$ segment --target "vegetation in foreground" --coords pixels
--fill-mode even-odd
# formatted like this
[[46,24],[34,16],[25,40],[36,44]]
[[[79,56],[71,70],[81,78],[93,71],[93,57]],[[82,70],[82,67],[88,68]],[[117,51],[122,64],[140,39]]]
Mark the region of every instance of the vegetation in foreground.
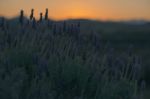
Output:
[[142,57],[135,49],[134,44],[126,43],[121,42],[119,46],[114,43],[116,39],[115,40],[109,39],[101,33],[98,33],[94,31],[85,33],[88,29],[85,30],[84,23],[88,21],[83,22],[79,21],[62,21],[58,22],[47,20],[42,20],[38,22],[34,19],[31,18],[27,23],[22,23],[22,21],[17,19],[11,20],[6,20],[2,23],[0,31],[0,98],[3,99],[138,99],[136,98],[143,99],[144,97],[144,92],[146,87],[147,79],[142,72],[144,63]]

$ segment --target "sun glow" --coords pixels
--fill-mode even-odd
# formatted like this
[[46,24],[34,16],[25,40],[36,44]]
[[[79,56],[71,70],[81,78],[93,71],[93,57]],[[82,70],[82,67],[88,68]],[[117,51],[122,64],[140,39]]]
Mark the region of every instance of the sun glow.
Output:
[[92,11],[91,13],[88,9],[80,8],[73,8],[72,10],[68,11],[69,13],[68,12],[68,17],[73,18],[89,18],[93,16]]
[[19,14],[20,10],[23,9],[25,13],[25,15],[29,16],[30,15],[30,11],[33,7],[35,10],[35,14],[34,14],[37,19],[39,19],[39,13],[41,12],[45,13],[45,9],[48,8],[49,10],[49,18],[56,19],[60,20],[58,19],[79,18],[88,18],[92,19],[109,20],[120,20],[139,19],[145,19],[150,20],[150,15],[149,11],[150,7],[150,1],[148,0],[115,0],[115,3],[114,0],[12,0],[14,1],[8,0],[0,0],[0,16],[4,16],[10,18],[15,16]]

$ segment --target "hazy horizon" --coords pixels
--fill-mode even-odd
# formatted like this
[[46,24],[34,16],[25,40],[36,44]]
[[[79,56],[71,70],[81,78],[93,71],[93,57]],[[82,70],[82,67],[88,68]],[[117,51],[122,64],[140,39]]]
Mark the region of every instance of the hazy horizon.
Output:
[[45,9],[48,8],[49,10],[49,18],[58,20],[69,19],[85,19],[104,20],[112,20],[116,21],[125,20],[150,20],[150,15],[149,11],[150,7],[150,0],[131,0],[133,1],[127,0],[102,0],[104,1],[96,0],[54,0],[56,1],[48,0],[43,0],[39,1],[33,0],[9,0],[0,0],[0,16],[3,16],[8,18],[12,18],[18,15],[21,9],[23,9],[25,14],[25,15],[29,17],[30,13],[30,11],[33,7],[35,10],[35,17],[38,18],[39,18],[39,13],[41,12],[45,13]]

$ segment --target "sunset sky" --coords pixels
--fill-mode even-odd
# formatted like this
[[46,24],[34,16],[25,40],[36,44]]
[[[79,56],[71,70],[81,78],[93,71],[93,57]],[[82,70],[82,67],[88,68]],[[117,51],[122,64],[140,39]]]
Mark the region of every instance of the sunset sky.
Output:
[[26,15],[29,16],[31,8],[34,8],[35,10],[35,15],[38,19],[40,11],[41,12],[45,13],[45,8],[48,8],[49,10],[49,17],[54,19],[58,19],[77,18],[86,18],[104,20],[131,20],[135,19],[135,20],[139,19],[150,20],[150,0],[0,0],[0,16],[5,16],[9,18],[13,17],[19,14],[21,8],[22,9],[24,10]]

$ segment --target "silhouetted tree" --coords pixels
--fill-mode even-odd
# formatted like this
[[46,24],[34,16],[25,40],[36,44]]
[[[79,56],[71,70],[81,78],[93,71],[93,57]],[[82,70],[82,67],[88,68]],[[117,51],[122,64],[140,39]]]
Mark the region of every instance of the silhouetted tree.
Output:
[[46,8],[45,16],[45,20],[48,20],[48,8]]
[[34,16],[34,9],[31,9],[30,20],[32,20]]

